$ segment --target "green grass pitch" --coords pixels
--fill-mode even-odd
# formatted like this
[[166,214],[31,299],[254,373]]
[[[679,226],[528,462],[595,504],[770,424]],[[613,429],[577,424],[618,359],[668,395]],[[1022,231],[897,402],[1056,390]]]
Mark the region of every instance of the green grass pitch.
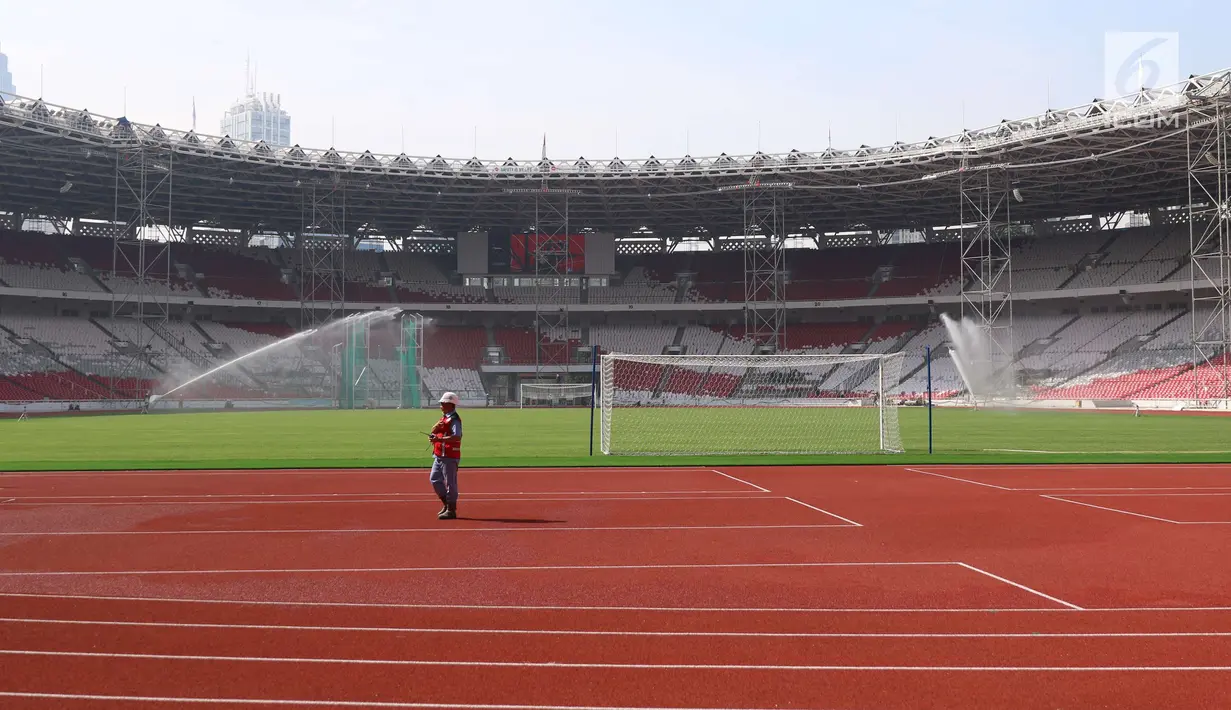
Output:
[[[842,409],[749,408],[745,409],[653,409],[617,411],[613,435],[617,447],[632,451],[640,441],[657,441],[669,450],[685,453],[704,440],[716,454],[648,457],[601,455],[595,431],[595,455],[589,456],[590,416],[589,409],[478,409],[461,411],[465,422],[464,467],[666,465],[868,464],[1114,462],[1231,462],[1231,416],[1148,413],[1139,418],[1122,412],[934,410],[934,455],[927,452],[927,410],[920,408],[899,409],[904,454],[842,455],[741,455],[732,452],[760,450],[775,431],[787,430],[791,436],[872,441],[874,410]],[[427,410],[229,412],[96,416],[64,416],[0,421],[0,470],[327,467],[427,467],[431,462],[425,435],[440,413]]]

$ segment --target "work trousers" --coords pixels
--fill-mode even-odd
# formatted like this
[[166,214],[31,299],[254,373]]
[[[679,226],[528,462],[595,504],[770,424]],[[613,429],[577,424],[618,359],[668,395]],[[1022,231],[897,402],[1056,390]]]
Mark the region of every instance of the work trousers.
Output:
[[458,487],[457,478],[460,459],[437,456],[434,461],[431,471],[430,481],[438,497],[450,504],[456,504],[458,497]]

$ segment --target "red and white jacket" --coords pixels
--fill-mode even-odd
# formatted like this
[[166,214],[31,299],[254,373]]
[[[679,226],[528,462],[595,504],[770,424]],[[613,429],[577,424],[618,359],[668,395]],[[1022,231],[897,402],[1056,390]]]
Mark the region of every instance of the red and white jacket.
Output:
[[460,459],[461,454],[462,421],[458,412],[454,411],[443,415],[433,429],[433,433],[439,436],[447,436],[452,438],[443,441],[433,440],[433,452],[436,457]]

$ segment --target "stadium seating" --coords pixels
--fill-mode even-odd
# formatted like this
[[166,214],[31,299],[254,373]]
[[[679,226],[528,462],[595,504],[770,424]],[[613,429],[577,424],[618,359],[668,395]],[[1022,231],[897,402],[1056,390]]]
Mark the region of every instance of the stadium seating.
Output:
[[437,399],[442,394],[448,390],[457,394],[462,401],[463,406],[470,405],[483,405],[487,403],[487,393],[479,374],[476,370],[467,368],[443,367],[436,368],[424,368],[423,373],[423,381],[433,399]]
[[297,292],[293,286],[284,282],[281,270],[274,262],[269,250],[233,250],[225,248],[195,245],[176,247],[173,258],[188,264],[195,273],[203,275],[198,284],[210,297],[262,300],[298,300]]
[[870,331],[869,324],[853,323],[818,323],[816,324],[789,324],[786,330],[785,342],[788,350],[804,352],[808,351],[826,349],[859,341]]
[[629,303],[671,303],[676,301],[678,295],[675,283],[664,283],[652,277],[644,266],[639,265],[631,268],[623,277],[620,285],[604,287],[591,287],[588,294],[590,303],[608,303],[612,304]]
[[[1188,228],[1144,228],[1014,240],[1014,291],[1023,292],[1180,280],[1187,277]],[[959,289],[960,245],[951,243],[787,250],[784,263],[790,276],[785,297],[797,301],[954,294]],[[615,285],[590,288],[587,300],[593,303],[646,303],[743,301],[744,253],[739,250],[618,256]],[[160,294],[201,294],[221,298],[297,301],[301,257],[297,249],[239,248],[179,243],[171,245],[170,287],[156,287]],[[86,291],[130,289],[134,284],[125,261],[113,262],[113,243],[106,238],[0,232],[0,281],[11,286]],[[451,255],[360,251],[349,254],[344,266],[347,300],[357,302],[481,303],[490,299],[484,288],[450,283]],[[503,303],[532,303],[535,297],[532,287],[497,286],[489,297]],[[677,273],[695,273],[690,286],[680,293],[675,282]],[[190,278],[180,278],[178,265],[188,268]],[[580,299],[576,292],[565,296],[571,303]],[[75,270],[74,262],[93,273]]]
[[[492,290],[497,302],[513,304],[533,304],[540,297],[533,288],[505,286],[495,286]],[[561,298],[555,299],[571,304],[580,303],[580,288],[563,288],[558,290],[552,289],[544,291],[546,295],[553,298],[557,295]]]
[[[129,322],[5,313],[0,322],[7,333],[1,350],[0,389],[8,398],[101,398],[159,389],[201,371],[196,358],[219,364],[230,354],[216,354],[219,346],[233,354],[250,352],[284,337],[291,329],[279,324],[197,322],[196,326],[171,320],[154,339],[174,340],[177,347],[157,364],[120,353],[112,342],[119,336],[151,338]],[[1034,376],[1036,396],[1050,399],[1188,397],[1217,381],[1209,366],[1191,369],[1191,349],[1184,345],[1191,317],[1166,311],[1134,310],[1121,313],[1021,314],[1016,319],[1023,367]],[[892,395],[917,397],[926,389],[925,348],[932,347],[932,385],[937,392],[962,390],[962,381],[948,353],[948,334],[938,322],[922,327],[909,322],[876,324],[853,323],[790,324],[787,334],[793,352],[834,353],[849,351],[880,353],[902,350],[904,356],[901,380],[890,387]],[[605,352],[660,353],[677,339],[691,354],[748,354],[754,344],[742,336],[742,326],[590,325],[589,338]],[[439,326],[428,330],[422,374],[427,392],[465,391],[472,404],[488,399],[478,367],[488,338],[487,329]],[[272,352],[187,391],[194,397],[299,397],[310,390],[285,387],[285,373],[298,368],[317,373],[316,396],[329,396],[328,365],[298,350]],[[741,367],[715,367],[701,371],[677,368],[650,373],[647,395],[729,397],[743,377]],[[838,366],[812,382],[815,393],[875,390],[876,373],[855,362]],[[396,362],[396,333],[373,333],[371,374],[392,397],[400,377]],[[534,333],[526,328],[493,328],[492,336],[513,363],[534,363]],[[51,349],[55,356],[26,354],[12,336],[32,339]],[[1143,338],[1149,338],[1139,348],[1116,352]],[[193,352],[192,363],[180,353]]]
[[678,327],[653,324],[648,325],[595,325],[590,327],[590,344],[599,346],[601,352],[612,353],[662,354],[665,347],[672,344]]
[[1134,394],[1132,398],[1141,400],[1156,399],[1222,399],[1231,395],[1231,354],[1223,354],[1209,363],[1203,362],[1194,368],[1186,368],[1172,378],[1165,379]]
[[[485,328],[439,327],[428,329],[425,334],[426,341],[423,358],[424,366],[428,368],[449,368],[454,367],[475,368],[482,358],[485,347],[488,343]],[[531,340],[531,361],[533,358],[533,341]]]
[[931,373],[933,391],[950,391],[963,389],[964,385],[949,352],[947,330],[938,322],[921,331],[905,343],[901,349],[903,356],[902,379],[897,386],[890,388],[891,394],[913,397],[918,396],[927,391],[927,364],[926,355],[930,346],[932,355]]
[[[689,325],[685,327],[680,343],[686,350],[685,354],[694,355],[712,355],[719,354],[725,337],[723,333],[704,326]],[[593,341],[593,328],[590,335]]]
[[62,258],[47,235],[0,230],[0,281],[11,287],[69,291],[102,291],[101,286],[89,277],[74,270]]
[[[21,310],[38,306],[6,301],[0,319],[0,398],[115,397],[164,388],[202,370],[290,335],[295,328],[279,323],[241,322],[247,315],[203,308],[196,322],[172,320],[156,328],[127,320],[58,316]],[[1191,317],[1146,294],[1120,305],[1050,301],[1015,306],[1014,353],[1037,397],[1064,399],[1191,397],[1220,381],[1213,366],[1192,367]],[[1113,287],[1188,278],[1188,235],[1186,227],[1138,228],[1014,240],[1013,290],[1017,292]],[[788,250],[785,261],[790,277],[786,297],[797,301],[957,294],[961,246],[951,243]],[[876,324],[830,310],[823,319],[786,326],[786,350],[793,353],[904,352],[903,372],[891,392],[904,397],[921,393],[926,386],[925,347],[933,349],[932,382],[937,391],[961,391],[963,384],[948,352],[948,335],[939,323],[904,320]],[[732,251],[618,255],[611,286],[587,288],[585,300],[591,304],[662,304],[743,300],[744,252]],[[294,249],[257,249],[172,243],[170,285],[158,293],[265,301],[297,301],[301,255]],[[536,294],[530,288],[461,286],[452,272],[454,255],[363,251],[347,254],[344,270],[348,302],[533,303]],[[97,293],[131,290],[134,282],[122,264],[113,277],[113,243],[107,238],[0,231],[0,286]],[[700,308],[687,326],[621,321],[619,311],[576,321],[570,332],[551,333],[548,345],[564,360],[572,347],[595,345],[602,351],[658,354],[675,344],[689,354],[750,354],[758,345],[745,335],[737,312],[708,315]],[[535,363],[535,334],[496,315],[488,327],[433,325],[426,334],[422,375],[426,393],[455,390],[472,404],[488,400],[481,362],[487,344],[503,346],[509,363],[528,365]],[[201,397],[331,396],[330,354],[306,347],[281,349],[187,391]],[[677,369],[643,373],[646,397],[728,396],[743,385],[740,368]],[[386,390],[399,380],[396,331],[375,329],[369,342],[371,374]],[[812,379],[812,392],[867,390],[876,384],[870,370],[851,362]],[[123,343],[154,342],[157,355],[136,358]],[[18,345],[19,338],[31,338],[49,351]],[[932,315],[917,308],[901,315],[916,319]],[[579,288],[564,295],[570,304],[582,300]]]

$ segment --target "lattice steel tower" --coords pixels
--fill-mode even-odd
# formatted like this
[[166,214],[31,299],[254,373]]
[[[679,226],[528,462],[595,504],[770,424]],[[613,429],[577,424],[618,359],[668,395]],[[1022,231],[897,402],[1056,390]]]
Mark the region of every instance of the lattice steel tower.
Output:
[[[571,355],[568,350],[569,332],[569,302],[578,289],[573,280],[582,277],[569,274],[569,239],[570,235],[569,206],[570,198],[581,193],[576,189],[550,187],[547,177],[552,167],[546,156],[546,138],[539,167],[543,174],[539,188],[510,188],[503,192],[533,200],[533,224],[526,234],[525,255],[534,262],[534,287],[535,379],[567,381],[568,367]],[[553,338],[563,339],[563,347],[554,344]]]
[[721,191],[737,193],[741,201],[742,213],[742,239],[744,267],[744,314],[745,336],[754,340],[757,344],[771,347],[775,353],[785,351],[786,309],[785,246],[787,235],[785,220],[786,195],[793,187],[793,183],[781,181],[763,182],[754,178],[746,183],[720,188]]
[[1224,95],[1192,108],[1188,120],[1189,221],[1192,277],[1191,286],[1192,314],[1193,372],[1191,397],[1195,400],[1231,400],[1231,303],[1231,106]]
[[1007,171],[997,168],[972,169],[963,158],[959,181],[961,239],[961,316],[973,320],[989,339],[988,366],[1003,376],[1005,368],[1012,368],[1016,353],[1013,330],[1011,236],[1011,187]]
[[[157,370],[168,372],[168,341],[158,336],[165,333],[170,314],[171,274],[171,242],[168,238],[158,239],[157,232],[158,225],[166,225],[169,230],[172,223],[173,151],[155,154],[147,149],[141,136],[129,128],[130,143],[116,153],[114,222],[117,227],[113,237],[111,275],[112,279],[111,328],[115,337],[130,344],[130,349],[122,353],[124,360],[114,376],[117,381],[148,378]],[[134,393],[143,397],[149,393]]]
[[301,195],[301,229],[296,239],[299,257],[300,329],[315,327],[345,316],[346,303],[345,286],[346,255],[351,245],[346,227],[346,187],[335,174],[327,184],[320,186],[313,184],[304,188]]

